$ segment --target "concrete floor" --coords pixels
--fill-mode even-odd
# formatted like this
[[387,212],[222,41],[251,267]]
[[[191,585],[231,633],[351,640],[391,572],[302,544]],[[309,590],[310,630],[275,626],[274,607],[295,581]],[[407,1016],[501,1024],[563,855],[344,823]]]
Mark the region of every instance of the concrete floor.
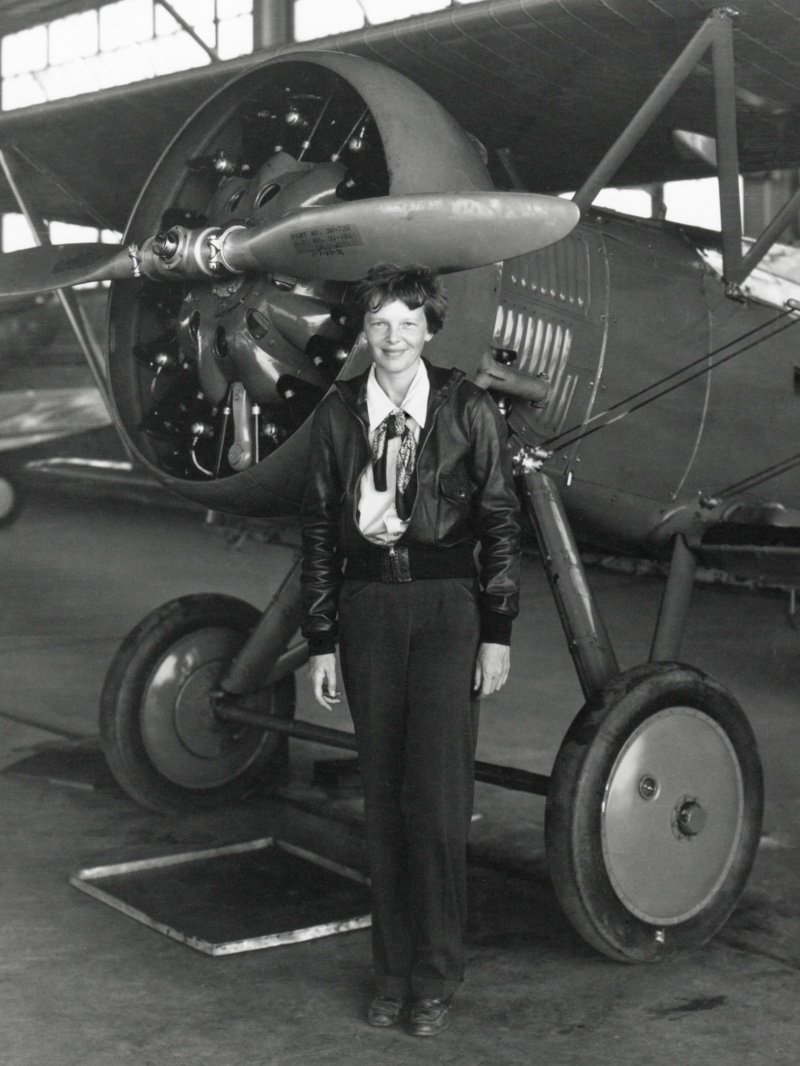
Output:
[[[725,682],[746,708],[758,737],[767,779],[767,812],[757,865],[741,903],[726,928],[705,948],[673,962],[640,967],[612,963],[584,944],[561,916],[550,886],[543,854],[543,799],[479,784],[472,847],[469,967],[452,1031],[431,1042],[368,1028],[362,1019],[369,986],[369,933],[362,931],[226,958],[209,958],[134,922],[68,886],[68,875],[80,867],[276,835],[353,865],[363,864],[360,831],[342,819],[356,807],[327,799],[311,782],[312,761],[332,751],[292,741],[293,778],[281,800],[259,798],[209,814],[167,818],[144,811],[113,787],[89,790],[20,777],[7,769],[43,745],[96,734],[97,701],[105,670],[121,639],[152,607],[179,594],[224,591],[264,605],[291,558],[291,548],[248,541],[234,545],[190,514],[41,496],[30,500],[18,523],[0,534],[2,605],[0,624],[0,786],[2,861],[0,868],[0,1063],[4,1066],[155,1066],[183,1062],[198,1066],[366,1066],[436,1062],[475,1066],[525,1063],[658,1066],[798,1063],[800,1038],[800,821],[798,640],[777,597],[716,586],[698,588],[682,657]],[[546,773],[581,697],[545,582],[534,559],[525,563],[523,609],[512,650],[512,678],[503,695],[485,704],[479,758]],[[659,579],[592,570],[591,574],[622,668],[645,659],[661,588]],[[317,715],[301,682],[300,716],[341,726]]]

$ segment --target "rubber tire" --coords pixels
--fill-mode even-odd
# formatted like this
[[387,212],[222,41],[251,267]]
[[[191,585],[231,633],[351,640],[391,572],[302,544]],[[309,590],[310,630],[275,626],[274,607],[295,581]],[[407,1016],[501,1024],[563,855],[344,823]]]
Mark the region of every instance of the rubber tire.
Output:
[[[253,753],[236,777],[213,787],[193,788],[177,783],[160,771],[148,752],[143,734],[143,710],[155,672],[176,643],[208,629],[223,629],[241,637],[242,645],[261,617],[258,610],[246,602],[223,594],[190,595],[166,603],[144,618],[125,638],[107,672],[100,703],[100,735],[102,748],[111,771],[123,790],[137,803],[161,813],[189,813],[241,800],[258,789],[267,795],[285,780],[287,769],[287,738],[270,731],[254,734]],[[293,717],[295,708],[295,679],[292,673],[268,690],[272,703],[271,712],[285,718]],[[263,691],[258,695],[263,707]]]
[[[555,761],[546,804],[545,838],[549,872],[560,905],[579,935],[609,958],[629,963],[658,961],[702,946],[723,926],[741,896],[758,849],[763,813],[763,776],[754,734],[739,704],[721,685],[693,667],[675,663],[646,663],[620,674],[584,706],[570,726]],[[727,734],[740,769],[743,797],[739,836],[730,866],[714,894],[698,913],[662,929],[634,914],[614,889],[607,870],[602,841],[602,821],[607,785],[617,758],[632,733],[650,717],[671,706],[700,710]]]
[[21,495],[18,486],[15,481],[6,475],[0,474],[0,528],[9,526],[18,518],[21,508]]

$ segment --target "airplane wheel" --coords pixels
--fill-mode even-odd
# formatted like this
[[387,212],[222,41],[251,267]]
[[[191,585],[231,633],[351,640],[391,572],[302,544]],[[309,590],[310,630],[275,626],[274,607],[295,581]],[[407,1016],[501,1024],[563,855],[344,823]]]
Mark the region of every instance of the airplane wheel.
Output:
[[21,504],[19,490],[13,481],[4,476],[0,476],[0,527],[10,525],[18,516]]
[[654,961],[701,946],[720,929],[737,903],[751,869],[759,842],[763,805],[762,772],[753,732],[740,706],[721,685],[692,667],[671,663],[649,663],[620,674],[577,714],[556,757],[546,806],[545,829],[548,863],[556,894],[567,917],[586,940],[609,957],[626,962]]
[[[276,733],[218,721],[210,699],[226,669],[261,616],[253,606],[227,595],[208,594],[188,596],[170,601],[147,616],[123,641],[108,671],[101,696],[100,733],[105,757],[120,786],[137,802],[164,813],[185,812],[239,800],[258,788],[278,787],[285,764],[286,740]],[[295,677],[291,675],[250,697],[243,705],[289,718],[294,715]]]

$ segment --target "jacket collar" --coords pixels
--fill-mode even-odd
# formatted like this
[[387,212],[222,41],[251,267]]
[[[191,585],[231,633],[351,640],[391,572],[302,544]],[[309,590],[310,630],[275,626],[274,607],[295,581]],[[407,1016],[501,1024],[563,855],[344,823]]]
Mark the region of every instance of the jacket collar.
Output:
[[430,386],[426,367],[421,361],[402,404],[397,405],[392,402],[379,383],[375,374],[375,365],[370,370],[367,378],[366,393],[370,432],[389,415],[400,409],[414,420],[420,428],[425,426]]
[[[430,427],[433,413],[444,404],[453,391],[465,376],[464,372],[456,368],[445,368],[433,365],[422,357],[428,375],[430,387],[426,420],[426,428]],[[337,380],[334,384],[346,406],[369,427],[366,391],[370,368],[360,374],[348,380]]]

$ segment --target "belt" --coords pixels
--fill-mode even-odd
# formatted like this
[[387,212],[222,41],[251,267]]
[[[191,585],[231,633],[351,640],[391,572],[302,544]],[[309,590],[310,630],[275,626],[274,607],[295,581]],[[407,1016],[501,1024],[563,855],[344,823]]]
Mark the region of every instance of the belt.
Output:
[[385,546],[377,545],[347,556],[345,561],[344,580],[361,580],[397,583],[419,580],[459,577],[473,577],[476,572],[473,544],[467,543],[445,548],[410,543]]

